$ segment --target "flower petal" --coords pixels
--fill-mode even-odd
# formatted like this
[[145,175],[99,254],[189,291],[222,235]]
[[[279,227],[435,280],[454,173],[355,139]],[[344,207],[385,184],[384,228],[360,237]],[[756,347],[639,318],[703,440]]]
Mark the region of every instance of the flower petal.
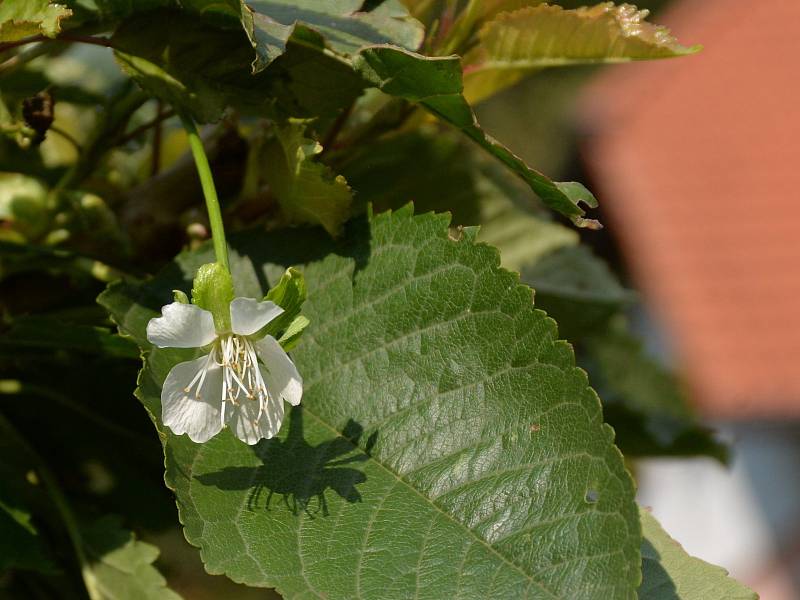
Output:
[[[162,422],[177,435],[187,433],[192,441],[199,443],[208,441],[222,429],[222,425],[220,412],[222,403],[222,369],[208,354],[194,360],[180,363],[171,369],[164,383],[161,396],[162,408]],[[203,371],[202,386],[198,385],[201,380],[194,378]]]
[[268,335],[256,343],[256,349],[259,356],[266,368],[264,378],[271,395],[277,395],[281,397],[292,405],[298,405],[301,400],[303,388],[302,378],[294,364],[275,338]]
[[[236,406],[229,406],[226,418],[226,422],[240,440],[250,445],[256,444],[259,440],[273,438],[280,429],[284,414],[284,407],[283,400],[278,396],[270,395],[263,410],[259,417],[259,403],[255,400],[244,400]],[[262,376],[266,375],[262,367]]]
[[283,313],[283,309],[270,301],[264,301],[260,302],[252,298],[238,297],[231,302],[230,307],[232,329],[233,333],[240,335],[249,335],[254,334],[279,315]]
[[213,317],[211,313],[195,305],[176,302],[163,306],[161,317],[151,319],[147,326],[147,337],[150,342],[158,347],[187,348],[201,347],[211,343],[216,337]]

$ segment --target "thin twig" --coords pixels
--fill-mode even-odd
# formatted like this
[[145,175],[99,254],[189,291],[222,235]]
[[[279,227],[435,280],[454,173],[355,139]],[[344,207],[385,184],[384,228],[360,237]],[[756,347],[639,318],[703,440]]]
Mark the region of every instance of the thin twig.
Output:
[[[151,154],[151,177],[158,174],[160,167],[160,162],[162,138],[162,127],[163,119],[156,121],[154,127]],[[160,99],[156,101],[156,119],[159,119],[163,110],[163,104]]]
[[110,38],[64,33],[55,38],[50,38],[40,34],[5,43],[0,43],[0,53],[22,46],[34,43],[53,41],[75,42],[101,46],[106,47],[113,47]]
[[131,117],[150,97],[144,92],[136,89],[134,84],[126,85],[109,100],[105,109],[94,128],[87,137],[82,150],[77,159],[62,176],[50,193],[57,198],[63,190],[79,186],[93,171],[105,155],[113,146],[113,141],[127,125]]
[[74,147],[79,153],[82,151],[82,147],[80,143],[70,134],[64,130],[57,126],[51,125],[48,130],[62,137],[74,146]]
[[48,52],[49,48],[49,44],[39,44],[39,45],[28,48],[12,56],[0,64],[0,76],[9,74],[31,61]]
[[332,149],[333,145],[346,122],[352,112],[355,103],[353,102],[339,114],[329,130],[322,144],[323,149],[321,154],[326,153],[330,148]]
[[113,145],[120,146],[129,142],[138,137],[149,129],[157,125],[163,121],[174,116],[175,112],[172,108],[159,114],[154,118],[116,140]]
[[68,34],[62,34],[55,39],[58,41],[65,41],[96,45],[109,48],[113,47],[111,39],[106,37],[99,37],[86,35]]

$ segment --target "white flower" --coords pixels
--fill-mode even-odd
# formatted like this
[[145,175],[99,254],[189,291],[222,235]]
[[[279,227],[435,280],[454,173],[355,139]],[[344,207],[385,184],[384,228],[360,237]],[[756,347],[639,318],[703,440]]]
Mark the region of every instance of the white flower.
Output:
[[227,424],[239,439],[251,445],[263,438],[271,438],[278,432],[284,415],[284,399],[292,405],[299,404],[302,394],[302,380],[294,364],[274,337],[268,335],[259,339],[253,335],[284,311],[272,302],[240,297],[230,301],[230,331],[216,331],[212,313],[195,305],[175,302],[162,307],[162,317],[150,319],[147,328],[147,339],[157,347],[187,348],[211,346],[209,353],[197,359],[177,364],[169,373],[164,383],[161,396],[163,423],[178,435],[185,433],[195,442],[204,443],[218,433]]

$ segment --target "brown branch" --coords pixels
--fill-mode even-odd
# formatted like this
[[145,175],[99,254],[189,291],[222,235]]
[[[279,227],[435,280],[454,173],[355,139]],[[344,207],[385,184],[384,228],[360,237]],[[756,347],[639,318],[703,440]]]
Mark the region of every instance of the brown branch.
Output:
[[353,102],[339,114],[329,130],[322,143],[322,151],[321,155],[323,155],[331,149],[332,149],[333,145],[353,110],[355,103]]
[[50,38],[40,34],[5,43],[0,43],[0,53],[22,46],[34,43],[53,41],[58,41],[82,43],[107,47],[113,47],[110,39],[108,38],[64,33],[55,38]]
[[47,130],[60,136],[70,143],[76,149],[78,153],[82,152],[82,147],[80,143],[70,134],[66,131],[57,126],[51,125]]
[[[162,129],[163,119],[160,119],[155,123],[153,133],[151,156],[151,177],[156,175],[159,172],[160,166],[161,151],[163,128]],[[160,118],[163,112],[163,103],[159,98],[156,102],[156,119]]]
[[113,145],[120,146],[125,144],[140,136],[142,134],[148,130],[158,125],[163,121],[175,115],[175,111],[172,109],[162,112],[152,119],[116,140]]

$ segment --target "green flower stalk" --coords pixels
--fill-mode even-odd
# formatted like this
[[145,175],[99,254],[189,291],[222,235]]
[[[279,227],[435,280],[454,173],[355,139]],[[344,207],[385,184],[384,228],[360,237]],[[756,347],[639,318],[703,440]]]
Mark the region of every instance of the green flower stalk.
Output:
[[227,247],[221,210],[208,159],[205,153],[202,142],[193,119],[185,113],[180,113],[180,117],[187,135],[200,180],[206,204],[216,258],[226,271],[230,271]]

